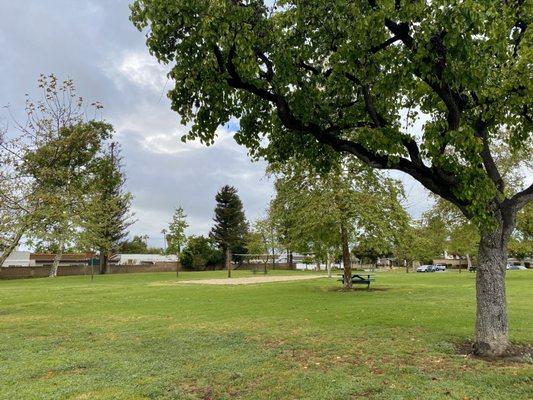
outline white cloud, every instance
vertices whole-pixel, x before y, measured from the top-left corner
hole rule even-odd
[[[140,141],[143,148],[148,151],[158,154],[163,154],[168,155],[177,154],[189,151],[194,147],[195,143],[182,143],[178,134],[164,134],[160,133],[142,137]]]
[[[157,62],[155,58],[151,56],[145,51],[123,51],[120,56],[114,55],[104,64],[103,69],[114,82],[122,89],[128,84],[132,84],[146,90],[146,89],[163,95],[169,79],[166,76],[167,68]]]
[[[139,134],[139,143],[145,150],[157,154],[170,155],[193,151],[205,151],[207,147],[232,151],[242,155],[244,149],[233,140],[233,136],[235,132],[223,127],[219,127],[216,132],[216,137],[213,145],[207,146],[198,139],[183,141],[181,140],[182,136],[188,132],[191,126],[175,125],[175,121],[167,125],[166,132],[151,133],[152,126],[146,126],[146,121],[140,125],[135,125],[127,124],[121,126],[120,131],[125,130],[133,131]]]

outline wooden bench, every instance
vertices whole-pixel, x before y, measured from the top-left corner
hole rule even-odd
[[[367,275],[353,274],[351,278],[352,285],[353,284],[360,284],[367,285],[368,290],[372,281],[376,281],[374,276],[369,274]],[[344,275],[339,275],[340,277],[338,280],[342,282],[344,285]]]

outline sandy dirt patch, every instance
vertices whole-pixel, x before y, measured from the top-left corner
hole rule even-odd
[[[176,284],[197,284],[220,285],[243,285],[263,283],[276,282],[282,282],[314,279],[328,277],[321,275],[307,275],[303,276],[295,275],[284,276],[283,274],[279,276],[263,276],[253,277],[231,278],[204,279],[198,280],[191,280],[177,281]]]

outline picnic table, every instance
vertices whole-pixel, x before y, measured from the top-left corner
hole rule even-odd
[[[362,284],[367,285],[367,290],[370,286],[371,282],[375,280],[375,276],[368,274],[367,275],[361,274],[352,274],[351,280],[352,284]],[[344,283],[344,275],[339,275],[340,277],[338,280]]]

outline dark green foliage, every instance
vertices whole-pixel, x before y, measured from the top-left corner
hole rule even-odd
[[[145,238],[140,236],[135,236],[130,240],[125,240],[121,242],[118,248],[118,253],[131,254],[146,254],[150,253]]]
[[[37,142],[35,148],[27,149],[21,167],[34,182],[34,197],[37,202],[31,217],[30,231],[28,235],[30,243],[43,242],[57,249],[58,254],[81,239],[87,231],[83,228],[85,222],[92,212],[91,201],[91,190],[93,190],[93,171],[97,166],[99,153],[105,140],[111,137],[112,129],[111,125],[96,121],[79,122],[64,126],[53,132],[44,132],[42,141]]]
[[[455,204],[469,217],[489,226],[497,208],[519,208],[532,197],[533,187],[505,204],[503,198],[512,199],[494,159],[493,147],[502,144],[514,154],[531,148],[531,111],[532,69],[528,66],[531,55],[531,36],[526,29],[531,18],[530,2],[493,0],[460,2],[438,1],[360,1],[334,0],[280,1],[270,8],[265,1],[135,0],[131,6],[131,20],[138,29],[145,30],[150,51],[160,61],[173,66],[169,77],[176,83],[168,94],[174,110],[192,127],[184,139],[197,139],[212,145],[218,127],[233,118],[240,119],[240,130],[234,137],[255,156],[263,156],[272,161],[285,161],[291,158],[304,158],[321,167],[336,162],[335,152],[348,153],[376,168],[400,170],[411,175],[431,191]],[[421,136],[414,127],[417,122],[424,122]]]
[[[219,247],[224,251],[229,248],[233,254],[245,251],[244,247],[245,243],[245,239],[248,229],[242,203],[234,187],[226,185],[220,189],[215,198],[217,203],[215,210],[214,220],[215,224],[210,232],[210,236]]]
[[[213,240],[202,236],[188,236],[186,247],[182,251],[180,255],[180,261],[184,269],[197,270],[203,270],[208,266],[223,263],[223,254],[221,250],[217,248]]]
[[[86,212],[81,224],[84,231],[81,238],[82,245],[90,249],[96,249],[101,252],[101,259],[104,263],[109,253],[117,250],[121,241],[128,235],[127,229],[133,223],[130,212],[131,201],[132,195],[125,190],[125,176],[122,170],[122,159],[120,153],[120,149],[115,143],[111,143],[108,149],[103,150],[94,161],[91,169],[92,177],[86,196],[89,200]]]
[[[521,259],[529,257],[533,257],[533,204],[531,202],[517,215],[517,228],[509,243],[509,253],[513,256]]]

